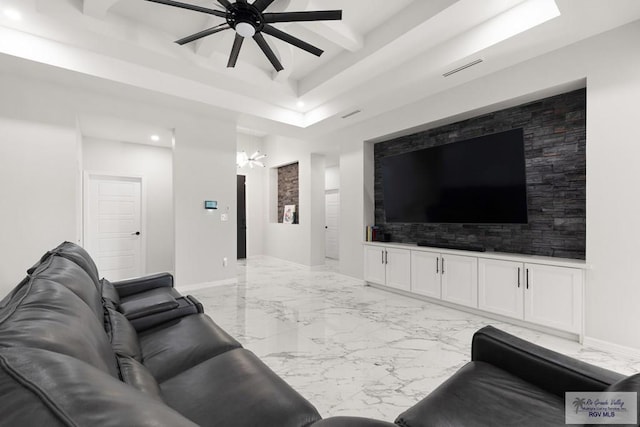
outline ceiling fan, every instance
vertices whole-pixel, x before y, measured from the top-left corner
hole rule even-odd
[[[233,3],[228,0],[216,0],[220,5],[224,7],[224,11],[189,4],[170,0],[147,0],[147,1],[199,12],[224,18],[227,22],[204,30],[176,41],[177,44],[183,45],[225,30],[234,29],[236,34],[227,67],[235,67],[241,48],[245,38],[252,37],[277,71],[284,70],[282,65],[261,33],[265,33],[295,46],[317,56],[322,54],[323,50],[278,29],[269,24],[288,22],[333,20],[342,20],[342,10],[266,13],[265,9],[275,1],[273,0],[255,0],[252,4],[245,0],[238,0]]]

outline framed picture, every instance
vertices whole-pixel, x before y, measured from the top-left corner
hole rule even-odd
[[[294,222],[295,215],[296,209],[296,205],[285,205],[284,210],[283,219],[283,223],[286,224],[293,224]]]

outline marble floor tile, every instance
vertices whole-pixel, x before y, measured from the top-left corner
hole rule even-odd
[[[329,260],[326,266],[312,269],[267,257],[258,257],[238,263],[238,284],[206,288],[190,292],[203,303],[206,313],[247,348],[255,353],[273,370],[316,406],[323,416],[344,415],[366,416],[392,421],[403,411],[422,399],[470,360],[471,336],[476,330],[490,324],[529,341],[585,361],[626,374],[640,372],[640,360],[585,347],[578,343],[536,331],[363,285],[361,281],[337,273],[337,262]]]

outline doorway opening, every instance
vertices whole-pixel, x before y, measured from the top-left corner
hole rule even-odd
[[[237,259],[246,259],[247,255],[247,225],[246,202],[246,176],[242,175],[237,175]]]

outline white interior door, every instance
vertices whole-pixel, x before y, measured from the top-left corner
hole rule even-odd
[[[326,205],[325,209],[326,221],[326,230],[325,257],[333,259],[339,259],[339,220],[340,204],[339,193],[335,192],[330,193],[326,193],[325,198]]]
[[[142,212],[141,193],[142,187],[141,178],[116,177],[88,174],[85,180],[85,219],[84,240],[86,248],[96,262],[100,275],[110,280],[118,280],[143,275],[143,253],[141,221]]]

